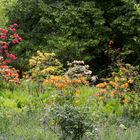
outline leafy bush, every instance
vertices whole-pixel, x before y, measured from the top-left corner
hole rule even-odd
[[[139,93],[137,89],[136,91],[136,85],[138,81],[139,73],[138,74],[138,69],[134,67],[129,64],[121,65],[123,64],[118,64],[118,68],[119,68],[118,72],[113,72],[112,75],[113,76],[108,79],[108,82],[105,82],[97,84],[96,87],[100,89],[96,95],[98,99],[104,103],[105,109],[109,111],[109,110],[113,113],[122,115],[122,114],[127,112],[131,117],[137,118],[139,115],[138,110],[139,104],[140,106]],[[134,111],[136,113],[131,113]]]
[[[139,43],[140,43],[139,34],[139,20],[140,15],[138,2],[134,1],[122,0],[109,1],[97,0],[91,1],[83,0],[82,2],[79,0],[75,1],[71,0],[63,1],[59,0],[55,1],[35,0],[17,0],[16,4],[11,7],[7,8],[6,12],[9,18],[9,24],[11,20],[17,22],[20,26],[20,31],[25,40],[30,44],[34,44],[28,48],[28,56],[27,53],[27,46],[23,45],[18,53],[22,52],[29,58],[39,47],[43,50],[55,51],[55,52],[66,65],[67,60],[71,62],[76,59],[78,60],[81,59],[87,62],[98,72],[105,75],[106,73],[106,69],[110,63],[110,57],[112,57],[112,52],[110,56],[110,54],[104,54],[104,52],[109,47],[115,50],[119,50],[116,56],[125,57],[124,61],[128,63],[139,64],[140,60],[139,54],[140,50]],[[25,58],[25,55],[21,55],[22,59]],[[120,56],[120,53],[125,54]],[[110,6],[107,5],[110,4]]]
[[[59,139],[65,139],[69,138],[73,140],[81,140],[85,134],[86,132],[93,133],[92,135],[94,136],[94,131],[95,127],[93,123],[93,120],[89,118],[88,113],[88,109],[85,107],[84,109],[77,107],[74,106],[70,104],[64,104],[63,106],[55,105],[57,106],[52,106],[49,110],[46,115],[47,115],[46,119],[47,123],[46,123],[50,128],[51,129],[61,138]]]
[[[13,68],[11,68],[8,66],[7,66],[11,61],[16,60],[16,56],[13,54],[9,52],[9,49],[20,42],[22,39],[16,32],[16,28],[17,24],[13,24],[12,26],[11,24],[8,30],[1,28],[0,29],[0,78],[4,81],[10,84],[10,88],[14,82],[14,84],[17,84],[19,83],[19,75],[17,70]]]

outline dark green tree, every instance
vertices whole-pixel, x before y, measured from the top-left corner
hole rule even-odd
[[[119,50],[117,55],[124,59],[124,61],[133,63],[138,64],[140,61],[139,53],[140,51],[140,38],[139,40],[140,32],[140,9],[136,0],[132,0],[80,0],[18,0],[16,5],[6,11],[9,18],[9,22],[16,22],[19,26],[24,39],[31,43],[35,47],[29,47],[29,54],[33,53],[35,50],[39,49],[56,52],[61,60],[64,62],[69,61],[76,59],[83,59],[89,63],[98,70],[101,68],[104,69],[109,65],[111,61],[110,54],[104,52],[108,50],[108,46],[115,50]],[[25,47],[23,45],[23,52]],[[108,44],[112,41],[111,45]]]

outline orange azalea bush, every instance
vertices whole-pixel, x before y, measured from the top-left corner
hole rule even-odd
[[[112,73],[112,76],[105,81],[107,82],[100,83],[96,85],[97,91],[96,95],[95,93],[96,99],[102,103],[104,112],[107,112],[109,116],[111,114],[120,115],[126,115],[132,118],[139,118],[140,116],[139,108],[140,104],[140,93],[137,89],[138,86],[137,81],[140,81],[140,77],[139,72],[137,68],[130,65],[131,64],[126,64],[124,65],[118,64],[118,71]]]
[[[89,84],[88,83],[84,77],[74,78],[72,79],[66,76],[57,76],[51,75],[50,78],[46,79],[45,79],[43,83],[45,84],[43,85],[48,85],[48,84],[53,86],[58,89],[64,89],[69,86],[85,85]]]
[[[108,97],[108,99],[114,98],[118,98],[119,99],[121,103],[128,103],[129,101],[129,97],[128,97],[135,81],[135,76],[136,78],[137,73],[134,68],[134,67],[129,64],[124,65],[124,66],[120,64],[118,64],[118,68],[119,68],[118,72],[114,72],[112,73],[112,77],[106,82],[100,83],[95,86],[98,88],[99,88],[99,90],[96,96],[97,96],[99,100],[106,101]]]

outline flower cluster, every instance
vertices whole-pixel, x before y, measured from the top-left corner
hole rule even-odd
[[[26,74],[29,75],[34,79],[39,78],[43,78],[43,79],[49,76],[50,75],[57,75],[62,73],[63,71],[63,67],[60,61],[57,59],[55,54],[53,53],[46,53],[48,52],[42,53],[44,52],[37,51],[37,55],[32,57],[29,61],[30,71]]]
[[[18,34],[14,33],[15,34],[11,35],[13,45],[14,44],[20,43],[18,42],[22,40],[22,39]]]
[[[2,28],[0,28],[0,37],[2,40],[6,39],[7,33],[8,31]]]
[[[13,84],[19,84],[20,83],[18,71],[14,68],[11,68],[7,66],[4,67],[6,68],[1,69],[0,73],[2,77],[2,79],[8,83],[13,83],[11,84],[15,83]]]
[[[16,31],[15,27],[18,25],[15,23],[12,25],[10,25],[9,29],[11,32],[15,32]]]
[[[112,73],[112,77],[108,79],[110,80],[107,82],[100,83],[95,86],[98,88],[99,88],[99,93],[98,91],[97,96],[100,100],[104,100],[107,98],[105,97],[110,98],[119,98],[121,102],[126,103],[130,102],[129,101],[127,97],[127,93],[128,95],[130,90],[131,92],[131,86],[134,82],[134,78],[135,76],[133,75],[136,75],[135,71],[130,71],[132,70],[132,66],[128,64],[127,64],[124,66],[123,66],[119,64],[118,66],[119,68],[119,72],[114,72]]]
[[[74,86],[79,85],[87,85],[88,84],[88,80],[87,82],[86,79],[83,77],[77,78],[79,79],[73,78],[75,79],[70,79],[69,77],[63,76],[55,76],[51,75],[49,79],[44,80],[44,84],[47,85],[49,84],[59,89],[64,89],[69,86],[76,85]]]
[[[89,70],[89,65],[85,65],[84,61],[79,61],[75,60],[71,63],[68,62],[67,66],[68,65],[69,66],[68,70],[65,74],[71,78],[78,78],[82,76],[86,78],[87,80],[91,79],[91,76],[92,72],[93,71]]]
[[[16,56],[8,51],[9,46],[11,46],[15,44],[18,44],[22,39],[16,32],[16,28],[17,24],[12,24],[14,25],[10,25],[9,30],[8,30],[1,28],[0,29],[0,75],[3,79],[4,80],[7,82],[16,83],[16,84],[19,83],[18,72],[13,68],[8,67],[7,64],[10,63],[11,60],[16,60]]]
[[[9,63],[11,59],[12,60],[16,60],[16,56],[10,53],[9,54],[8,48],[10,43],[15,44],[19,43],[22,39],[16,32],[15,26],[16,28],[17,24],[14,24],[10,26],[9,29],[10,30],[6,30],[2,28],[0,28],[0,40],[1,38],[0,45],[0,56],[3,57],[3,63],[0,64],[5,65],[7,64],[5,63]],[[4,62],[5,59],[10,59],[8,60],[7,60]]]

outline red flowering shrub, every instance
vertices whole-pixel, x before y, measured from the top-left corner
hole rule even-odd
[[[16,28],[17,24],[13,24],[12,26],[11,24],[8,30],[1,28],[0,29],[0,75],[3,80],[10,82],[10,81],[15,83],[19,83],[18,74],[18,72],[13,68],[8,67],[7,64],[11,62],[11,60],[16,60],[16,56],[14,54],[10,53],[8,49],[14,45],[19,43],[22,39],[16,32]]]
[[[17,70],[15,68],[11,68],[7,66],[3,69],[1,69],[1,73],[2,79],[9,83],[13,83],[18,84],[20,83],[19,79],[19,75]]]

